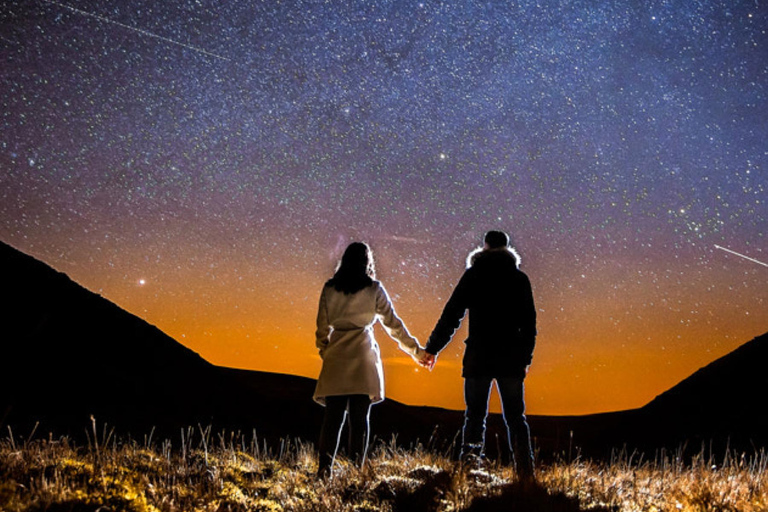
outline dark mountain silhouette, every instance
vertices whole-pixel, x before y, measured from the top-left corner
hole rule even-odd
[[[768,393],[768,333],[748,342],[699,370],[676,386],[658,396],[641,410],[646,417],[663,419],[664,437],[676,441],[686,441],[699,444],[713,439],[746,449],[752,446],[768,446],[768,410],[765,397]]]
[[[146,434],[154,427],[176,436],[182,426],[202,424],[249,432],[258,426],[259,435],[269,438],[290,434],[304,436],[314,433],[321,409],[314,407],[310,398],[314,383],[311,379],[216,367],[151,325],[73,282],[65,275],[5,244],[0,244],[0,266],[3,302],[0,349],[0,421],[27,430],[39,420],[41,428],[78,436],[90,423],[89,416],[140,436]]]
[[[212,365],[150,324],[130,314],[43,263],[0,242],[0,265],[3,304],[0,331],[0,427],[10,426],[18,433],[28,433],[39,422],[38,433],[83,437],[93,415],[99,423],[115,427],[117,433],[141,439],[154,428],[156,437],[178,439],[180,428],[199,425],[251,434],[254,430],[259,438],[272,443],[289,436],[315,441],[324,410],[311,400],[315,380],[302,377],[225,368]],[[768,335],[763,335],[701,370],[639,410],[575,417],[529,417],[533,436],[542,457],[580,453],[598,457],[609,455],[611,449],[625,446],[650,451],[662,446],[674,448],[681,442],[697,443],[709,440],[747,449],[767,445],[768,415],[758,402],[768,389],[768,378],[760,369],[765,363]],[[419,442],[449,453],[463,423],[462,412],[429,407],[415,407],[388,400],[372,409],[373,434],[386,442],[395,437],[401,446]],[[490,454],[504,444],[504,427],[499,414],[489,417],[488,446]]]
[[[695,455],[703,450],[708,454],[721,455],[728,449],[750,452],[768,447],[768,410],[765,406],[765,397],[768,392],[768,333],[756,338],[699,370],[640,409],[576,417],[532,418],[532,431],[542,437],[542,445],[561,454],[570,450],[574,455],[577,449],[587,456],[600,458],[611,456],[612,451],[623,449],[653,455],[663,448],[686,455]]]

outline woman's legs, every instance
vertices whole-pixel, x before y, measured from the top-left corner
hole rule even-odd
[[[366,459],[370,430],[369,417],[371,402],[369,395],[351,395],[348,402],[349,422],[349,438],[348,455],[351,460],[362,466]]]
[[[339,438],[346,414],[347,400],[347,396],[328,396],[326,400],[325,412],[320,434],[318,449],[319,455],[318,474],[329,473],[337,451]]]
[[[341,395],[326,397],[326,407],[318,448],[319,455],[318,474],[329,473],[337,452],[341,433],[347,413],[349,414],[349,433],[347,455],[350,459],[362,465],[366,457],[369,438],[369,414],[371,403],[369,395]]]

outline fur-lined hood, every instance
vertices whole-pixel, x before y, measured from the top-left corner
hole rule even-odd
[[[521,258],[514,248],[510,247],[505,247],[490,249],[486,249],[483,247],[479,247],[472,251],[471,251],[467,257],[466,263],[466,267],[470,268],[480,259],[494,255],[499,255],[503,257],[508,257],[513,258],[515,262],[515,266],[519,268]]]

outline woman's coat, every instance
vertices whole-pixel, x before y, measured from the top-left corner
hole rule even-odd
[[[422,349],[415,338],[411,336],[403,323],[395,312],[386,290],[380,282],[376,281],[371,285],[353,294],[345,294],[330,286],[325,286],[321,294],[317,320],[316,343],[323,361],[313,400],[324,405],[326,396],[360,394],[369,395],[373,403],[382,402],[385,396],[382,364],[379,347],[373,335],[373,325],[379,319],[388,334],[397,341],[401,349],[414,357],[419,357]]]

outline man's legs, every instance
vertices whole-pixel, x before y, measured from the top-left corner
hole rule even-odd
[[[466,405],[464,425],[462,435],[462,443],[461,458],[464,459],[472,455],[479,457],[483,456],[487,413],[488,409],[488,401],[490,393],[492,378],[486,377],[466,377],[465,382],[465,401]]]
[[[525,414],[524,391],[524,376],[519,377],[505,377],[496,379],[502,405],[503,416],[507,427],[509,445],[513,455],[516,469],[521,478],[530,479],[533,475],[533,456],[530,438],[530,433]]]
[[[365,461],[367,452],[370,431],[369,418],[371,403],[369,395],[351,395],[348,402],[349,424],[349,451],[348,455],[350,459],[362,466]]]

